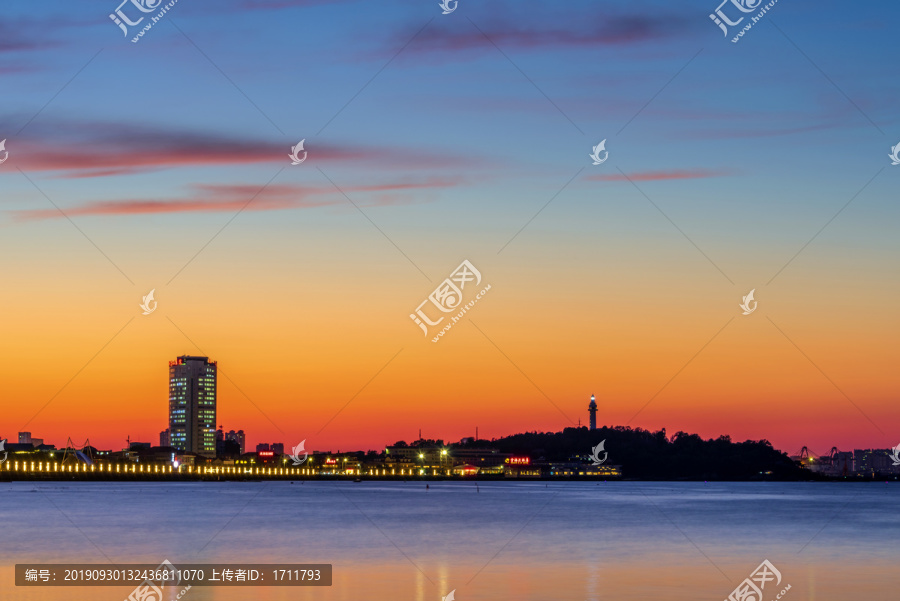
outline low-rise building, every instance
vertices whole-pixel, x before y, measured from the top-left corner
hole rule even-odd
[[[621,477],[621,466],[604,464],[604,465],[597,466],[587,463],[555,462],[548,464],[548,472],[550,477],[579,478],[579,477],[598,478],[617,478]]]

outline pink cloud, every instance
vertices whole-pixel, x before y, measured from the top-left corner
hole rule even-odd
[[[25,171],[57,171],[62,178],[108,177],[169,168],[288,163],[290,147],[300,141],[274,142],[255,139],[242,139],[195,132],[168,131],[106,123],[66,123],[32,128],[29,137],[8,142],[16,145],[15,159],[18,167]],[[373,147],[357,145],[342,146],[331,142],[307,138],[304,146],[308,153],[308,164],[341,163],[366,164],[384,168],[427,169],[474,167],[485,162],[472,157],[388,146]]]
[[[331,185],[315,186],[271,185],[262,190],[257,185],[235,184],[231,185],[193,185],[189,195],[180,198],[158,199],[127,199],[91,202],[64,210],[67,216],[119,216],[182,213],[215,212],[236,212],[246,206],[246,211],[264,211],[314,208],[332,205],[347,204],[347,200]],[[404,182],[342,187],[345,194],[361,193],[364,200],[367,193],[378,193],[374,202],[362,203],[355,197],[354,201],[365,206],[380,206],[412,201],[403,196],[403,192],[414,190],[431,190],[452,187],[461,182],[442,179],[433,179],[419,182]],[[13,211],[14,221],[29,221],[62,218],[62,213],[55,209]]]

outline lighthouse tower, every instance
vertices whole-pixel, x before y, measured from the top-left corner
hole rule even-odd
[[[592,393],[591,400],[589,406],[589,412],[590,418],[589,422],[590,424],[589,428],[591,431],[596,430],[596,420],[597,406],[594,395]]]

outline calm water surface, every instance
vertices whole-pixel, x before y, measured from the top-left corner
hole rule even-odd
[[[789,583],[785,601],[893,601],[899,598],[897,556],[900,537],[900,485],[880,483],[538,483],[432,483],[427,491],[424,483],[335,482],[221,483],[0,483],[0,599],[18,601],[84,600],[123,601],[132,587],[15,588],[14,563],[175,563],[333,563],[335,584],[328,588],[191,588],[183,600],[438,601],[454,588],[457,601],[496,600],[722,600],[766,558],[783,573],[780,588],[767,587],[764,601],[770,601]]]

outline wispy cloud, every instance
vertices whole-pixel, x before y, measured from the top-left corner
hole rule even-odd
[[[41,51],[55,52],[62,43],[57,36],[67,26],[66,22],[49,24],[37,20],[11,19],[0,20],[0,74],[9,75],[31,74],[47,70],[48,66],[40,64],[38,57]]]
[[[291,145],[297,142],[277,142],[223,136],[199,132],[170,131],[116,124],[97,123],[93,124],[44,125],[32,132],[33,136],[17,140],[16,165],[25,171],[55,171],[65,178],[106,177],[169,168],[209,166],[227,166],[287,162]],[[408,148],[384,146],[372,147],[356,145],[343,146],[337,143],[307,139],[305,147],[309,154],[309,164],[335,162],[366,164],[383,168],[424,169],[471,167],[481,163],[473,157]]]
[[[669,14],[654,16],[632,14],[628,15],[606,15],[601,19],[589,19],[573,28],[546,28],[530,27],[498,22],[474,27],[458,27],[429,30],[420,43],[412,45],[408,50],[414,52],[433,52],[458,51],[490,47],[492,42],[503,49],[539,49],[544,50],[627,45],[647,41],[661,40],[684,32],[687,25],[683,17]]]
[[[0,22],[0,53],[18,52],[47,49],[49,45],[56,45],[38,36],[40,24],[36,21],[26,21],[21,20],[7,20]]]
[[[182,197],[159,199],[124,199],[92,202],[64,209],[66,216],[100,216],[105,217],[182,213],[236,212],[246,205],[246,211],[266,211],[296,209],[304,209],[347,204],[347,200],[330,185],[320,186],[270,185],[261,192],[259,185],[239,184],[225,185],[192,185],[188,194]],[[460,184],[460,180],[440,179],[431,179],[417,182],[408,181],[343,187],[345,194],[359,194],[358,204],[365,206],[382,206],[423,201],[422,197],[411,198],[406,192],[417,190],[433,190],[452,187]],[[13,220],[19,222],[62,218],[63,214],[55,209],[12,211]]]
[[[240,10],[276,10],[324,5],[330,5],[356,0],[241,0],[236,7]]]
[[[585,178],[590,181],[662,181],[692,179],[700,179],[733,175],[732,172],[720,170],[694,169],[696,170],[676,170],[635,172],[626,176],[619,173],[590,175]]]

